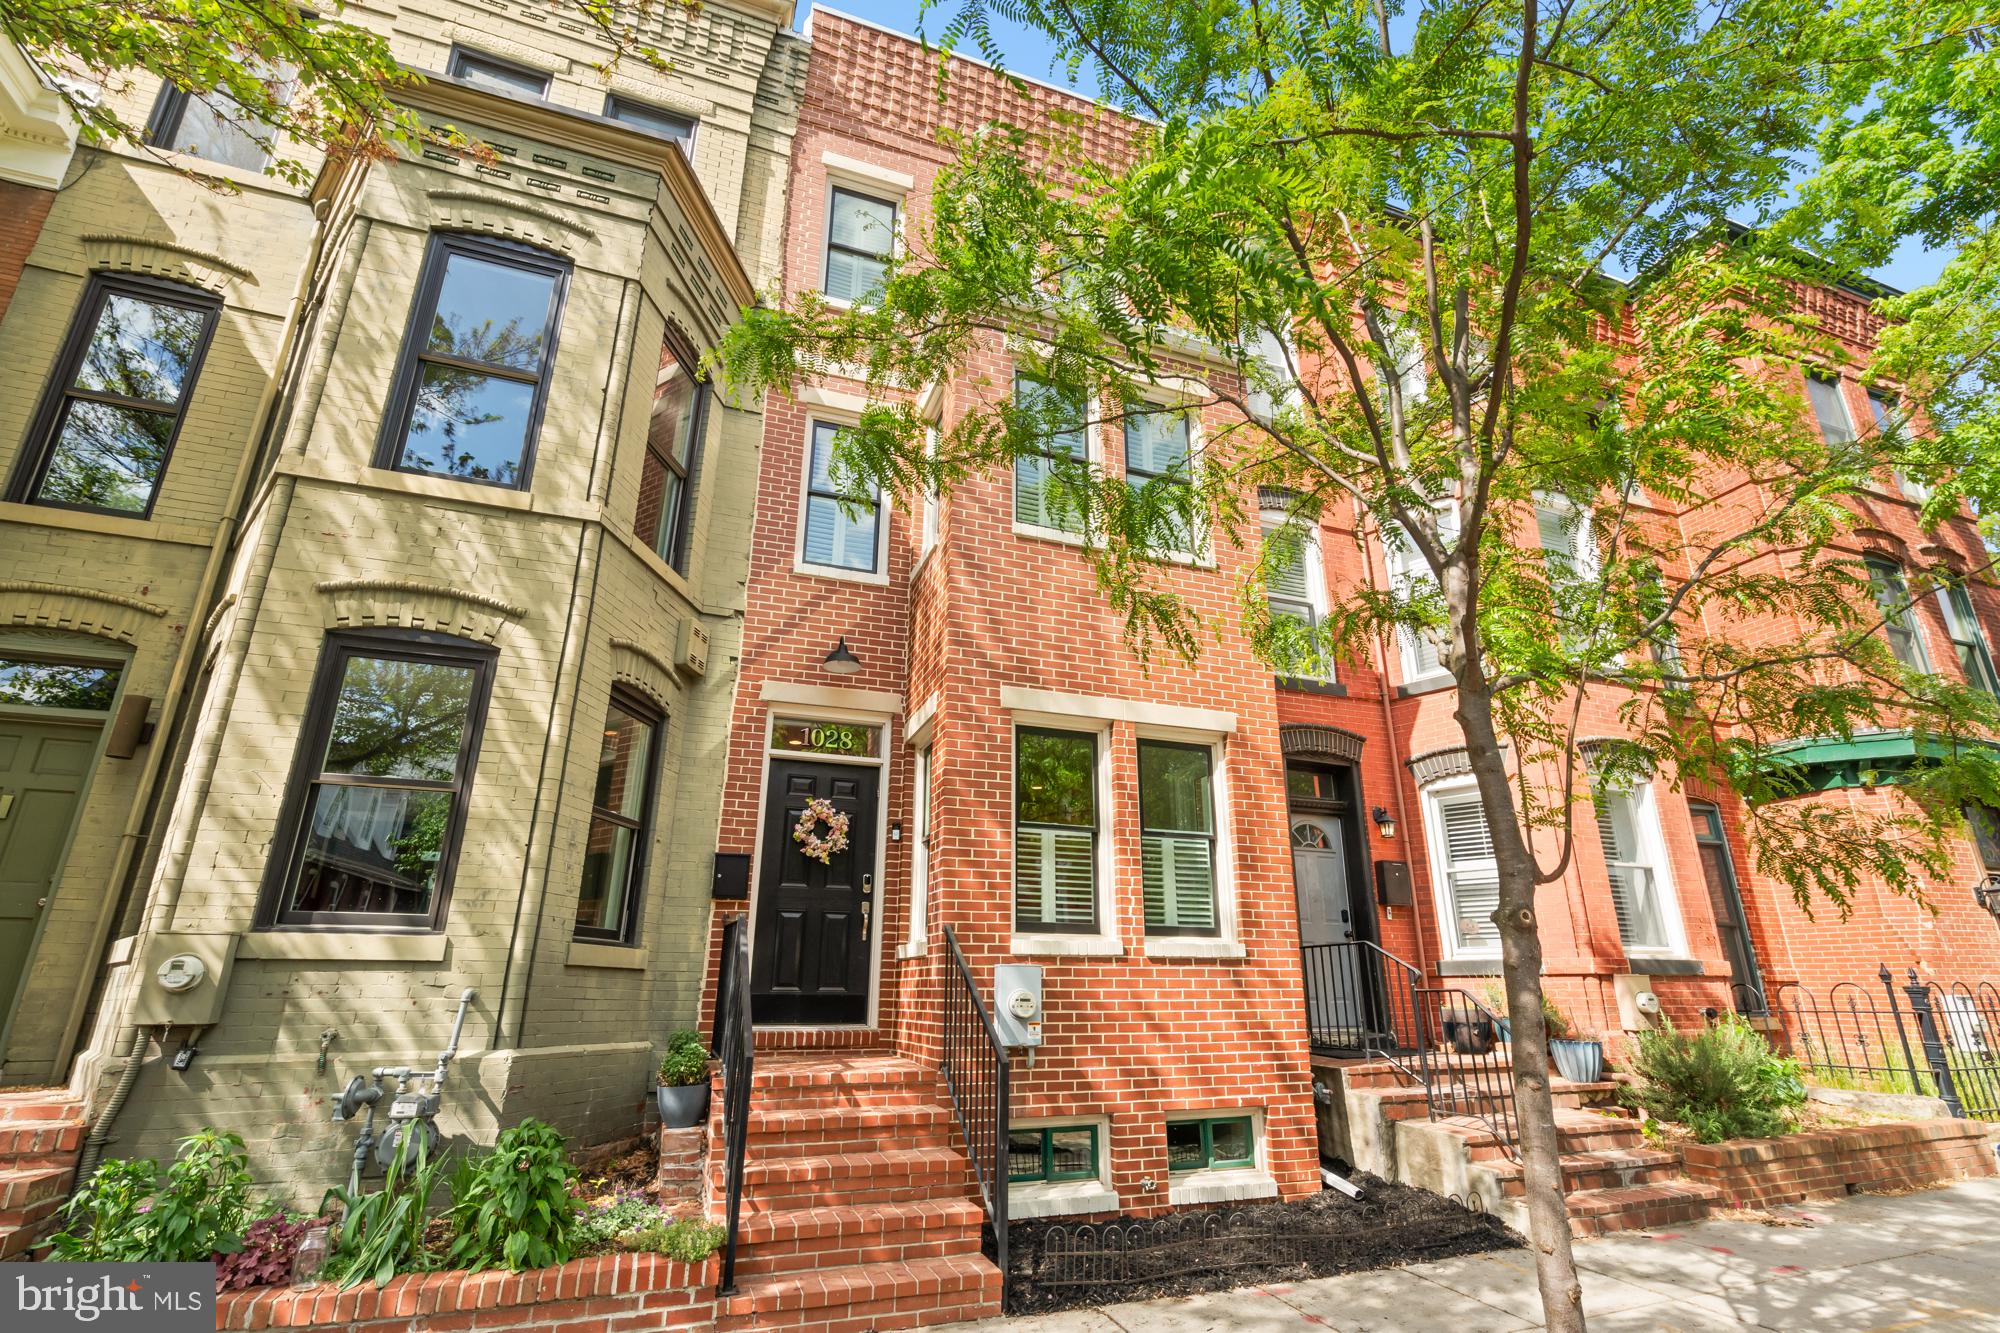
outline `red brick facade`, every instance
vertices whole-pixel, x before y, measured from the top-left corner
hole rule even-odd
[[[921,501],[905,495],[886,500],[884,554],[872,576],[850,578],[804,567],[800,524],[810,422],[850,420],[866,387],[833,375],[772,398],[767,409],[744,641],[718,851],[751,856],[753,896],[760,890],[771,723],[781,717],[881,725],[881,853],[869,938],[875,969],[868,1025],[759,1033],[770,1047],[880,1044],[934,1064],[949,925],[990,1001],[995,964],[1036,963],[1044,969],[1046,1028],[1032,1068],[1014,1060],[1014,1121],[1095,1121],[1105,1130],[1106,1181],[1124,1212],[1154,1212],[1174,1202],[1164,1140],[1169,1117],[1241,1112],[1256,1116],[1262,1189],[1292,1197],[1318,1188],[1286,758],[1348,766],[1351,834],[1364,843],[1351,886],[1357,932],[1419,968],[1428,982],[1482,991],[1498,960],[1447,956],[1427,825],[1441,754],[1461,745],[1450,689],[1406,689],[1400,644],[1386,640],[1364,660],[1340,662],[1332,687],[1277,683],[1237,630],[1223,629],[1192,669],[1161,655],[1142,670],[1074,545],[1017,527],[1011,473],[972,477],[943,500],[927,545]],[[931,181],[950,158],[939,134],[1089,105],[1037,84],[1019,90],[969,62],[954,62],[948,100],[937,101],[935,57],[908,40],[819,9],[789,186],[785,297],[822,286],[832,183],[896,202],[905,234],[920,232]],[[1697,836],[1693,798],[1661,776],[1648,794],[1672,947],[1630,957],[1622,944],[1606,863],[1586,810],[1569,870],[1541,894],[1548,990],[1583,1033],[1615,1036],[1632,1024],[1630,994],[1646,988],[1682,1023],[1731,1006],[1732,969]],[[1751,863],[1732,802],[1718,798],[1748,930],[1766,982],[1871,977],[1878,962],[1949,957],[1956,975],[2000,974],[2000,928],[1957,885],[1940,886],[1939,915],[1865,896],[1854,922],[1807,921]],[[1064,946],[1014,929],[1014,728],[1061,725],[1096,734],[1101,775],[1099,932]],[[1210,743],[1217,757],[1221,937],[1194,947],[1145,934],[1135,753],[1142,735]],[[1869,539],[1915,565],[1946,557],[1969,565],[1978,541],[1968,522],[1922,533],[1909,503],[1893,489],[1873,498]],[[1249,545],[1216,540],[1213,561],[1173,569],[1174,590],[1203,618],[1234,627]],[[1335,506],[1317,543],[1332,598],[1387,578],[1379,540],[1356,540],[1354,509]],[[995,344],[934,402],[946,429],[988,396],[1011,392],[1013,360]],[[916,746],[929,747],[928,918],[912,932]],[[1814,291],[1807,299],[1865,360],[1870,318],[1858,298]],[[1408,865],[1412,905],[1374,907],[1381,862]],[[1588,703],[1579,737],[1623,733],[1614,699]],[[1107,470],[1123,467],[1121,434],[1095,424],[1091,455]],[[1117,153],[1117,123],[1099,112],[1084,134],[1088,151]],[[822,659],[843,639],[862,665],[853,675],[829,675]],[[1934,661],[1953,661],[1934,607],[1925,608]],[[1974,592],[1988,625],[2000,624],[2000,594],[1983,581]],[[1869,421],[1864,392],[1849,379],[1850,414]],[[1734,502],[1752,513],[1761,498],[1747,487]],[[1643,520],[1673,525],[1685,516],[1652,510]]]
[[[0,181],[0,317],[4,317],[18,283],[26,261],[36,242],[55,196],[53,191],[13,182]]]

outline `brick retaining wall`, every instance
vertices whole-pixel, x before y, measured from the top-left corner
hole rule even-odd
[[[1684,1171],[1689,1178],[1721,1187],[1726,1207],[1769,1207],[1817,1197],[1836,1197],[1862,1190],[1911,1189],[2000,1174],[1991,1137],[1992,1128],[1977,1121],[1938,1119],[1840,1128],[1773,1139],[1736,1140],[1712,1145],[1688,1145],[1682,1150]]]
[[[303,1291],[274,1287],[221,1294],[217,1299],[217,1330],[340,1329],[350,1333],[454,1333],[460,1330],[536,1330],[540,1333],[638,1333],[713,1325],[713,1294],[720,1272],[714,1259],[692,1266],[649,1253],[585,1258],[552,1268],[522,1272],[453,1272],[401,1275],[379,1289],[370,1282],[342,1291],[328,1283]]]

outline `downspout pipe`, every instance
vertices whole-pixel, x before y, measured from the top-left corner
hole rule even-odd
[[[1376,642],[1379,688],[1378,692],[1384,727],[1384,737],[1391,763],[1393,794],[1398,827],[1402,829],[1406,847],[1422,842],[1408,816],[1403,777],[1403,761],[1397,740],[1390,695],[1391,690],[1389,668],[1391,655],[1388,631],[1378,628]],[[1376,573],[1373,547],[1369,541],[1369,515],[1357,497],[1354,501],[1356,519],[1355,526],[1362,549],[1365,579],[1371,591],[1380,591],[1383,586]],[[1413,901],[1412,912],[1413,937],[1420,977],[1429,977],[1429,971],[1421,915]],[[1380,524],[1374,524],[1374,533],[1380,539]]]

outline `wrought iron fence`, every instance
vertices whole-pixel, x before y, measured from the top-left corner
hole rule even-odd
[[[1004,1276],[1009,1272],[1008,1245],[1009,1237],[1008,1194],[1009,1052],[1001,1041],[952,928],[947,925],[943,932],[948,954],[943,985],[942,1012],[943,1059],[940,1067],[948,1085],[957,1122],[968,1148],[995,1249],[995,1262]]]
[[[721,1064],[725,1155],[725,1237],[721,1252],[721,1275],[717,1294],[733,1294],[741,1209],[752,1081],[754,1076],[754,1043],[750,1007],[750,955],[747,917],[737,916],[725,925],[719,960],[716,1027],[714,1052]]]
[[[1781,1030],[1785,1043],[1820,1085],[1863,1091],[1912,1094],[1938,1098],[1953,1116],[2000,1121],[2000,989],[1991,983],[1921,981],[1912,968],[1902,982],[1884,965],[1878,973],[1879,990],[1855,983],[1840,983],[1819,994],[1794,982],[1778,986],[1768,994],[1769,1019]]]

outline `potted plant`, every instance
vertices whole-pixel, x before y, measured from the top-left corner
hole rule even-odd
[[[1442,1010],[1441,1017],[1444,1038],[1455,1052],[1466,1055],[1484,1055],[1493,1048],[1495,1037],[1494,1024],[1487,1013],[1475,1003],[1449,1005]]]
[[[1511,1042],[1511,1024],[1505,988],[1499,981],[1491,981],[1482,986],[1481,1001],[1494,1015],[1497,1037],[1500,1042]]]
[[[1602,1078],[1604,1063],[1603,1045],[1599,1040],[1575,1037],[1572,1024],[1545,994],[1543,999],[1545,1024],[1550,1055],[1558,1071],[1565,1080],[1580,1083],[1594,1083]]]
[[[659,1066],[657,1096],[662,1125],[667,1128],[687,1128],[699,1124],[707,1114],[710,1091],[708,1068],[709,1052],[699,1033],[693,1030],[682,1030],[673,1034]]]

